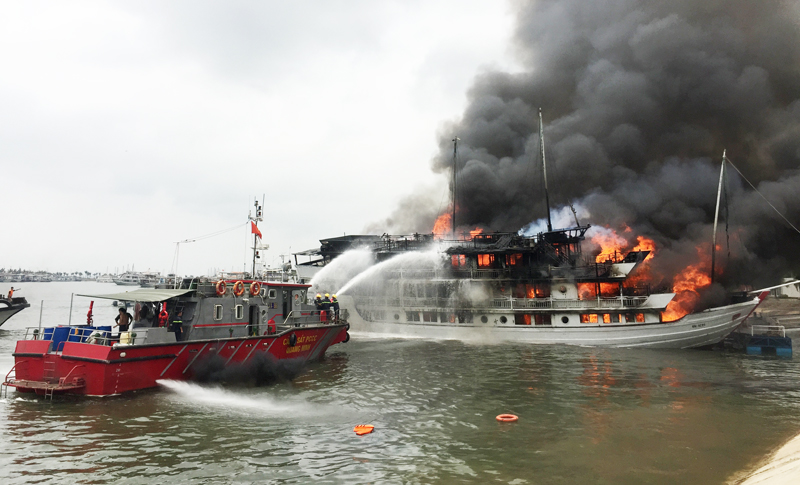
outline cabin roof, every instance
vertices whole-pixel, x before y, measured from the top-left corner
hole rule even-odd
[[[140,289],[118,293],[101,295],[93,294],[79,294],[76,296],[124,301],[153,302],[158,302],[163,301],[186,294],[195,290],[179,289],[156,289],[148,288],[146,289]]]

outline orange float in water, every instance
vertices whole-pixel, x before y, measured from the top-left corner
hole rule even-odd
[[[509,423],[511,422],[515,422],[518,420],[518,416],[511,414],[501,414],[496,417],[496,421]]]
[[[374,425],[359,424],[354,427],[354,432],[359,436],[371,433],[374,429]]]

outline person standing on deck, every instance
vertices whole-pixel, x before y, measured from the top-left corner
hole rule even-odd
[[[15,291],[13,286],[12,286],[9,291],[8,294],[7,299],[10,303],[11,302],[13,297],[14,291]]]
[[[179,309],[177,314],[171,322],[170,327],[170,331],[173,331],[175,333],[176,341],[181,341],[182,333],[183,329],[182,326],[183,310]]]
[[[334,294],[331,298],[331,305],[333,316],[333,321],[337,323],[338,323],[339,317],[339,308],[340,308],[338,300],[336,295]]]
[[[134,317],[130,314],[124,306],[119,309],[119,315],[115,319],[115,326],[119,327],[120,332],[127,332],[132,321]]]

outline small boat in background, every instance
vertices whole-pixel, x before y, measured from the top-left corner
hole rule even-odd
[[[14,315],[26,308],[30,307],[30,305],[24,297],[13,297],[10,301],[6,298],[0,296],[0,326],[1,326]]]
[[[119,275],[112,277],[112,281],[116,284],[122,286],[140,286],[141,275],[138,273],[129,271]]]

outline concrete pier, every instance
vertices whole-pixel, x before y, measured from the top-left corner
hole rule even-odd
[[[794,485],[800,483],[800,434],[789,441],[770,457],[765,464],[742,479],[736,479],[729,483],[734,483],[740,485]]]

